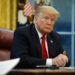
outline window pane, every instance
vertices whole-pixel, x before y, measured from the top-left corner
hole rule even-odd
[[[75,30],[75,0],[74,1],[74,32]]]
[[[62,40],[62,44],[65,51],[66,50],[67,51],[70,58],[71,60],[71,35],[61,35]]]
[[[60,31],[71,31],[71,20],[72,6],[72,0],[52,0],[53,2],[52,3],[55,8],[60,12],[60,16],[55,24],[55,30]]]
[[[75,66],[75,55],[74,57],[74,68]],[[75,34],[74,36],[74,46],[75,44]],[[74,56],[75,54],[75,45],[74,47]]]

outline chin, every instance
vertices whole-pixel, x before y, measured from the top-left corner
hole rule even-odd
[[[52,31],[46,31],[45,34],[48,34]]]
[[[46,33],[51,33],[53,31],[51,30],[47,30]]]
[[[51,29],[47,30],[49,29],[45,30],[44,29],[43,33],[48,34],[52,32],[52,30]]]

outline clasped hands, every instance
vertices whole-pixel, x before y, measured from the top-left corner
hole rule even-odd
[[[68,61],[68,59],[67,55],[63,53],[64,54],[60,54],[56,57],[52,59],[52,65],[54,65],[58,67],[64,67]]]

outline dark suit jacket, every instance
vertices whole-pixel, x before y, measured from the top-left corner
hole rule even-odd
[[[18,68],[28,68],[35,67],[37,65],[45,65],[46,64],[46,60],[42,59],[41,46],[39,38],[36,30],[34,25],[33,24],[31,25],[26,25],[25,27],[21,27],[16,30],[14,34],[13,45],[11,54],[11,58],[15,58],[20,57],[21,58],[20,62],[17,67]],[[47,39],[48,47],[49,52],[48,50],[49,53],[49,57],[52,58],[56,57],[57,55],[63,52],[63,49],[60,42],[60,38],[58,34],[56,32],[52,31],[49,35],[48,33]]]

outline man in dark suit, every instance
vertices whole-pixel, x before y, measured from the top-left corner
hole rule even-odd
[[[19,56],[20,60],[20,61],[18,65],[17,64],[17,68],[33,68],[39,65],[53,66],[54,65],[58,67],[63,66],[69,66],[69,59],[61,45],[60,41],[60,37],[57,33],[53,31],[54,24],[56,20],[59,15],[59,12],[54,8],[50,6],[42,6],[38,7],[38,10],[36,10],[33,22],[33,24],[29,25],[25,25],[25,27],[23,27],[16,29],[15,33],[14,34],[13,45],[11,54],[11,58],[18,58]],[[42,36],[44,36],[44,40],[42,43]],[[41,45],[42,44],[44,45]]]

